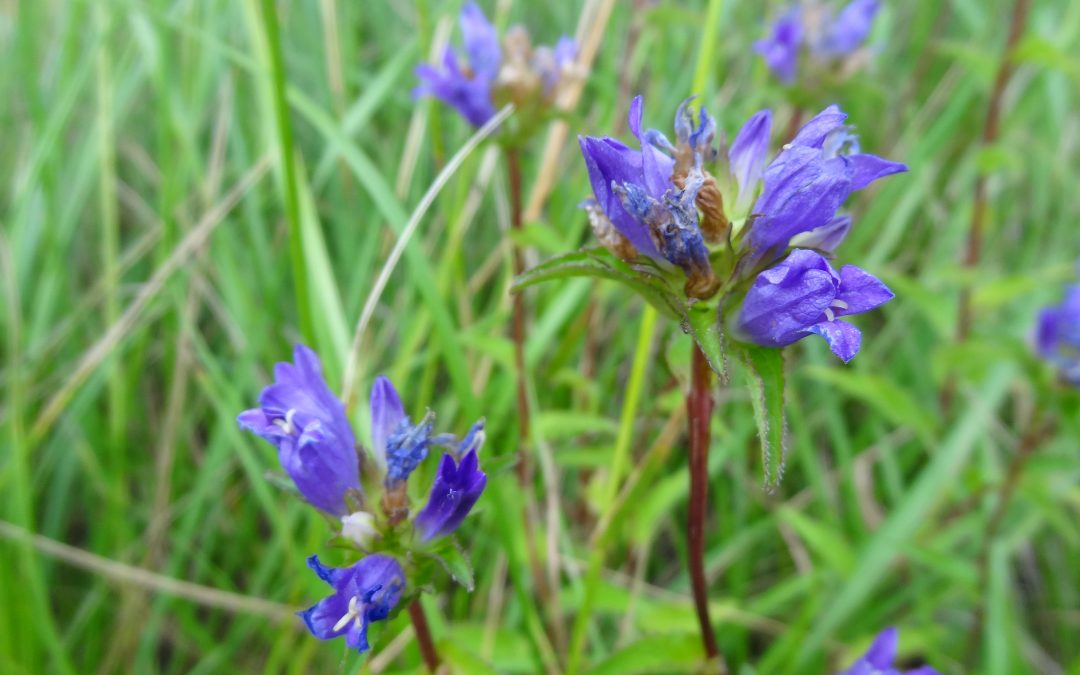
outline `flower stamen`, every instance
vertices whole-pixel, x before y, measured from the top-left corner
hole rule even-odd
[[[355,621],[357,627],[361,627],[362,623],[362,613],[363,607],[358,600],[358,596],[352,596],[350,599],[347,612],[342,616],[334,626],[332,630],[336,632],[345,628],[351,620]]]

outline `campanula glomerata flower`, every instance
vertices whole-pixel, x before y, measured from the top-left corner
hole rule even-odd
[[[324,380],[318,356],[306,346],[296,344],[293,363],[278,363],[274,368],[275,383],[263,389],[259,396],[259,407],[242,412],[238,418],[240,426],[259,435],[277,447],[281,464],[307,502],[324,511],[339,516],[347,514],[346,494],[351,490],[360,491],[359,464],[355,439],[342,403],[331,391]]]
[[[455,453],[443,454],[426,506],[417,514],[414,524],[423,541],[450,534],[457,529],[481,495],[486,485],[486,474],[480,471],[477,454],[484,441],[484,422],[478,421],[458,446]]]
[[[1057,367],[1063,380],[1075,386],[1080,386],[1080,284],[1069,287],[1066,291],[1065,298],[1060,304],[1045,308],[1039,313],[1035,338],[1037,352],[1043,358]]]
[[[860,348],[861,334],[858,328],[844,321],[839,317],[867,312],[889,301],[895,296],[882,282],[858,267],[846,265],[837,273],[826,259],[814,250],[796,249],[781,262],[759,274],[747,293],[737,320],[736,330],[739,337],[759,345],[769,347],[785,347],[811,334],[818,334],[826,340],[834,354],[845,362],[851,361]]]
[[[878,634],[868,651],[850,667],[837,675],[941,675],[938,671],[928,665],[909,670],[901,670],[894,667],[893,663],[896,657],[898,642],[898,632],[896,628],[890,626]]]
[[[335,568],[323,566],[316,555],[308,557],[308,564],[322,580],[332,587],[333,593],[308,609],[298,613],[314,636],[322,640],[345,636],[348,647],[364,652],[369,649],[367,634],[370,622],[386,619],[400,599],[405,588],[405,575],[401,565],[391,555],[375,554],[365,557],[349,567]]]

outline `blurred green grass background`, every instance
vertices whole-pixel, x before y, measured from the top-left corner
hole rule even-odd
[[[276,468],[274,449],[239,431],[235,422],[298,339],[307,313],[332,386],[339,387],[352,327],[398,231],[445,161],[472,133],[450,109],[411,98],[412,68],[455,29],[458,2],[279,2],[280,44],[269,35],[257,0],[43,0],[0,3],[2,117],[3,408],[0,412],[0,662],[7,673],[419,672],[422,667],[405,613],[374,632],[371,659],[310,638],[290,613],[323,593],[303,557],[324,549],[325,523],[266,479]],[[1037,307],[1057,299],[1080,254],[1079,2],[1035,2],[1004,94],[999,141],[986,148],[978,143],[1013,4],[1002,0],[886,2],[870,41],[877,53],[867,70],[832,90],[803,92],[807,113],[836,101],[852,116],[865,150],[909,163],[911,171],[851,200],[857,225],[840,258],[884,276],[899,297],[863,322],[864,351],[846,368],[810,339],[788,354],[790,442],[786,478],[775,496],[763,492],[751,403],[739,377],[721,393],[714,420],[706,558],[721,650],[741,673],[831,673],[854,658],[886,624],[900,626],[902,653],[952,673],[1080,673],[1080,504],[1077,403],[1028,354],[1027,339]],[[478,586],[424,598],[440,649],[458,672],[537,672],[556,667],[583,596],[582,577],[598,517],[612,517],[602,580],[588,625],[586,659],[593,673],[694,672],[702,655],[685,574],[686,491],[683,401],[690,342],[674,324],[639,329],[642,302],[620,287],[580,279],[531,289],[527,353],[533,388],[535,491],[519,491],[512,470],[500,471],[464,531]],[[413,414],[429,405],[452,430],[488,417],[488,459],[516,452],[507,187],[499,153],[481,148],[453,175],[395,270],[363,342],[362,387],[380,372],[393,377]],[[597,59],[558,155],[551,195],[521,236],[533,262],[592,242],[579,203],[590,191],[573,133],[623,133],[629,95],[645,94],[647,125],[666,129],[679,100],[699,92],[728,135],[760,107],[773,107],[781,131],[793,110],[751,49],[776,5],[714,1],[616,2],[602,30]],[[551,43],[601,3],[482,2],[497,23],[524,22],[537,42]],[[1058,423],[1025,464],[992,543],[985,542],[1010,465],[1035,408]],[[959,265],[979,174],[987,175],[990,207],[984,256],[973,271]],[[617,501],[603,494],[617,437],[634,457]],[[972,289],[976,324],[971,340],[953,345],[958,295],[965,286]],[[286,146],[276,121],[275,85],[282,85],[294,138]],[[542,136],[523,157],[527,195],[541,170]],[[529,542],[519,514],[534,508],[542,525]],[[529,546],[539,551],[546,593],[529,568]],[[950,379],[957,390],[948,412],[938,397]],[[306,273],[298,294],[290,245]],[[636,352],[644,380],[627,388]],[[292,153],[296,190],[282,169]],[[692,93],[699,62],[705,89]]]

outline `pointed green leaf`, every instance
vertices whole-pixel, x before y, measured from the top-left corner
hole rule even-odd
[[[683,319],[684,325],[701,349],[710,366],[723,382],[727,381],[726,355],[724,348],[723,335],[717,307],[710,305],[697,304],[690,306]]]
[[[452,539],[446,539],[444,545],[440,546],[432,555],[455,582],[465,587],[470,592],[474,590],[474,578],[472,564]]]
[[[634,291],[664,315],[677,320],[682,316],[680,295],[676,293],[662,276],[649,272],[645,266],[631,266],[617,258],[605,249],[593,248],[565,254],[548,260],[516,277],[510,291],[517,292],[534,285],[553,280],[576,277],[588,277],[614,280]]]
[[[766,489],[771,491],[781,483],[786,457],[786,422],[784,404],[785,375],[784,371],[783,350],[748,345],[744,345],[740,351],[747,365],[754,409],[764,466],[764,478]]]

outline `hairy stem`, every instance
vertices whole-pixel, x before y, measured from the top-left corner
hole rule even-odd
[[[719,663],[721,671],[725,670],[709,617],[708,600],[708,587],[704,566],[704,529],[708,503],[708,457],[710,442],[710,422],[714,403],[711,391],[712,372],[702,351],[695,343],[691,371],[691,388],[686,400],[689,426],[689,469],[690,479],[689,512],[687,530],[688,556],[693,598],[707,659]]]
[[[408,609],[410,618],[413,626],[416,639],[426,666],[429,672],[435,673],[439,666],[440,660],[431,635],[424,610],[419,598],[411,602]]]

